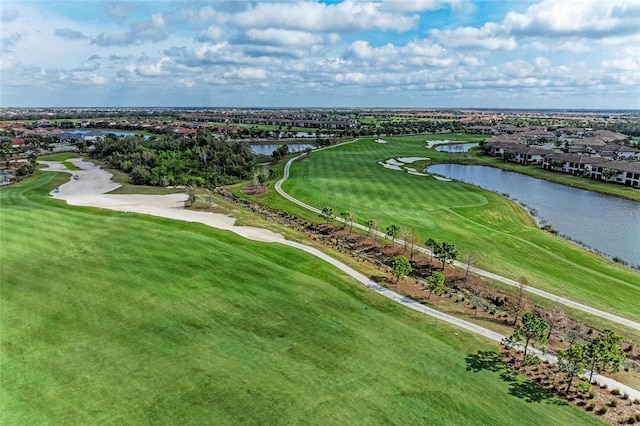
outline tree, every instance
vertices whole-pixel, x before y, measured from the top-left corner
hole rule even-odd
[[[374,245],[377,245],[377,238],[378,230],[380,227],[381,223],[380,219],[376,218],[377,219],[373,219],[371,229],[373,231],[374,239]]]
[[[546,343],[546,334],[548,325],[542,317],[534,313],[527,312],[522,317],[522,325],[516,328],[513,336],[516,341],[524,341],[524,354],[523,359],[526,357],[529,344],[534,341],[538,341],[542,343]]]
[[[396,225],[391,224],[393,225],[389,225],[386,229],[386,235],[390,237],[392,241],[392,246],[396,240],[394,239],[398,237],[400,230],[400,228]]]
[[[409,248],[410,254],[410,261],[412,261],[413,256],[416,243],[417,244],[420,238],[419,234],[415,228],[408,228],[404,230],[401,238],[404,240],[405,245],[404,250],[406,254],[407,248]]]
[[[432,263],[435,248],[438,244],[436,240],[432,238],[428,238],[425,242],[425,246],[429,249],[430,253],[430,260]]]
[[[367,228],[367,232],[366,236],[368,237],[373,228],[375,224],[375,223],[374,219],[369,219],[364,222],[364,226],[368,227]]]
[[[548,326],[547,340],[549,340],[553,332],[557,334],[563,331],[566,326],[568,322],[568,318],[566,312],[556,303],[552,308],[543,312],[542,317],[547,321],[549,328]]]
[[[393,257],[391,262],[392,266],[393,274],[396,278],[396,284],[401,279],[408,275],[412,271],[412,267],[409,261],[404,256],[401,255]]]
[[[581,344],[572,344],[567,350],[560,350],[557,352],[558,360],[558,365],[560,370],[567,373],[567,387],[565,392],[568,392],[575,376],[583,374],[584,372],[585,346]]]
[[[430,299],[431,294],[435,292],[439,296],[444,290],[445,276],[435,270],[427,279],[427,284],[430,291],[428,297]]]
[[[525,308],[526,304],[526,295],[525,291],[528,281],[525,276],[518,279],[518,284],[516,294],[512,301],[509,302],[509,306],[510,310],[514,316],[513,326],[515,326],[521,314]]]
[[[352,231],[353,223],[357,220],[357,216],[356,213],[351,210],[347,210],[340,213],[344,220],[344,224],[343,229],[348,224],[350,225],[349,229],[349,233],[353,232]]]
[[[327,224],[335,217],[333,212],[333,208],[331,207],[324,207],[321,212],[319,216],[325,219]]]
[[[606,328],[586,346],[586,351],[587,364],[590,370],[589,383],[591,381],[594,371],[618,372],[621,363],[626,357],[620,344],[622,341],[622,336],[618,335],[610,329]]]
[[[436,258],[442,262],[442,269],[444,269],[446,263],[450,263],[454,261],[458,257],[458,253],[455,249],[454,245],[443,241],[443,242],[435,245],[433,252]]]
[[[475,251],[470,251],[465,254],[464,260],[466,264],[466,267],[464,279],[466,280],[468,276],[470,269],[476,264],[478,259],[476,258],[478,257]]]

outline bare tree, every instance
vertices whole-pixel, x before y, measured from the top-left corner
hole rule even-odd
[[[464,279],[466,280],[468,276],[470,269],[476,265],[478,260],[477,252],[473,251],[468,251],[464,256],[464,262],[466,263],[466,267]]]
[[[558,335],[562,333],[566,327],[568,323],[568,317],[565,311],[561,308],[559,304],[555,304],[552,308],[543,312],[542,315],[548,325],[547,341],[551,336],[553,334]]]
[[[419,234],[415,228],[406,228],[403,232],[402,237],[401,237],[404,241],[404,252],[406,253],[408,248],[410,253],[410,261],[412,261],[413,254],[415,250],[415,245],[419,242],[420,238]]]
[[[371,228],[373,232],[374,238],[374,245],[377,245],[377,241],[378,231],[381,225],[381,220],[377,218],[373,219]]]
[[[510,310],[514,316],[513,325],[516,325],[518,320],[525,309],[527,303],[526,296],[526,285],[529,283],[525,276],[518,278],[518,284],[517,288],[516,293],[513,299],[509,304]]]

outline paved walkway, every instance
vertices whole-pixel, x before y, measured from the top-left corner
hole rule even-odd
[[[640,323],[576,302],[530,286],[526,286],[525,290],[531,293],[554,301],[558,303],[623,325],[636,330],[640,332]],[[293,162],[305,154],[290,159],[285,166],[283,177],[276,183],[275,188],[280,195],[294,203],[316,213],[320,214],[322,211],[295,198],[288,194],[282,189],[282,185],[288,178],[290,174],[290,168]],[[498,281],[516,287],[520,286],[517,281],[474,267],[468,269],[478,275]],[[462,269],[467,269],[467,264],[455,260],[454,265]],[[423,253],[430,255],[430,251],[419,246],[414,246],[414,249]],[[352,226],[363,230],[369,231],[366,227],[356,223]],[[381,237],[385,237],[384,233],[377,231],[371,231]],[[406,243],[400,239],[396,239],[398,244],[402,245]],[[336,220],[344,222],[344,218],[336,217]]]

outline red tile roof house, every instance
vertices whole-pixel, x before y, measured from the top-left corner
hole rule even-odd
[[[23,138],[13,138],[12,140],[11,138],[11,143],[12,147],[16,148],[24,145],[25,143],[25,139]]]

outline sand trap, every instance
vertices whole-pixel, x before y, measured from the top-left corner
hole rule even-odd
[[[413,175],[420,176],[430,176],[429,174],[425,174],[420,172],[414,171],[408,171],[408,173]]]
[[[388,169],[395,170],[402,170],[402,168],[400,165],[394,164],[390,164],[387,162],[381,162],[377,163]]]
[[[403,166],[404,164],[404,162],[402,162],[392,158],[393,159],[390,159],[386,160],[386,163],[389,164],[396,166]]]
[[[434,178],[440,181],[450,182],[451,180],[452,179],[445,178],[440,176],[432,175]]]
[[[111,181],[112,175],[91,162],[86,162],[79,159],[68,160],[82,170],[69,170],[59,162],[40,161],[49,167],[42,171],[62,171],[71,173],[78,176],[78,180],[72,179],[58,188],[58,192],[53,191],[49,194],[55,198],[66,200],[71,205],[103,208],[118,211],[139,213],[179,220],[190,222],[198,222],[219,229],[227,230],[249,239],[265,242],[283,242],[285,237],[272,231],[260,228],[245,226],[234,226],[235,219],[225,215],[206,212],[193,211],[184,209],[184,203],[187,199],[187,194],[151,195],[129,194],[106,194],[121,186]]]
[[[377,139],[374,141],[378,143],[382,143],[384,144],[388,143],[388,141],[381,139]]]
[[[397,160],[403,163],[412,163],[418,161],[423,161],[428,160],[431,158],[423,157],[399,157],[401,158],[397,158]]]

